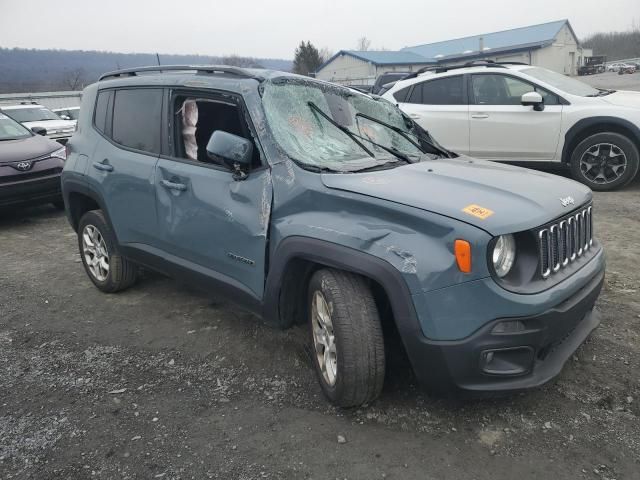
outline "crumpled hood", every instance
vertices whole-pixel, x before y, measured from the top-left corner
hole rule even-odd
[[[63,148],[59,143],[39,135],[35,135],[24,139],[0,141],[0,163],[5,163],[28,160],[40,157]]]
[[[640,91],[616,91],[616,92],[599,98],[603,99],[602,100],[613,105],[635,108],[640,108]]]
[[[387,200],[455,218],[476,226],[494,235],[521,231],[542,225],[566,213],[591,200],[592,196],[591,190],[582,184],[559,176],[522,168],[462,156],[455,159],[442,159],[423,162],[375,172],[344,174],[321,174],[325,187],[347,191]],[[567,197],[572,197],[574,203],[563,207]],[[469,207],[474,205],[493,212],[483,211]],[[466,213],[465,208],[475,213]]]

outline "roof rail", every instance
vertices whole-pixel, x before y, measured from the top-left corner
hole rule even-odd
[[[506,65],[530,65],[523,62],[508,61],[504,62],[497,62],[490,60],[475,60],[463,64],[451,65],[445,65],[447,64],[423,67],[415,72],[411,73],[402,79],[403,80],[418,77],[420,74],[428,72],[441,73],[451,70],[473,67],[502,68],[506,68]]]
[[[237,67],[221,65],[203,65],[199,66],[189,65],[162,65],[160,66],[152,66],[124,69],[119,70],[106,73],[100,76],[99,81],[115,78],[139,76],[137,75],[141,73],[159,73],[175,71],[191,71],[197,74],[207,74],[212,75],[218,73],[230,74],[242,77],[255,79],[261,82],[265,79],[244,69]]]

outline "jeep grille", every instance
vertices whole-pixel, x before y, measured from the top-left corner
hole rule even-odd
[[[543,278],[547,278],[552,274],[557,272],[586,253],[593,244],[592,205],[562,218],[555,223],[538,230],[539,259],[540,271]]]

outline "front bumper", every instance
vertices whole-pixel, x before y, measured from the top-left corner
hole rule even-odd
[[[0,165],[0,201],[0,207],[7,207],[20,204],[31,204],[46,203],[61,200],[61,174],[64,161],[57,159],[46,159],[35,163],[31,171],[20,173],[8,165]]]
[[[577,289],[553,305],[547,306],[532,314],[500,316],[486,323],[469,336],[459,340],[431,340],[420,334],[413,335],[409,338],[403,334],[403,339],[416,376],[421,383],[433,390],[506,391],[525,389],[540,386],[558,375],[566,362],[600,322],[599,314],[593,308],[604,281],[604,259],[600,258],[591,260],[595,263],[581,275],[591,273]],[[517,325],[518,329],[495,329],[500,324],[505,325],[505,321],[510,326]],[[572,282],[571,277],[564,282]],[[474,309],[473,304],[467,307]]]

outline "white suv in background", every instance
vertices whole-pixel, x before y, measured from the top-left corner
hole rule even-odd
[[[640,131],[640,92],[597,89],[572,78],[543,68],[513,63],[476,62],[462,66],[432,67],[415,73],[396,83],[382,97],[394,103],[450,150],[482,159],[519,163],[530,165],[553,162],[570,167],[573,177],[595,190],[611,190],[629,183],[636,175],[639,165]]]
[[[4,105],[0,106],[0,111],[14,120],[20,123],[29,129],[46,130],[46,136],[64,145],[76,130],[76,122],[71,120],[64,120],[47,108],[41,105],[33,103],[26,103],[28,104],[12,105],[8,106]]]

